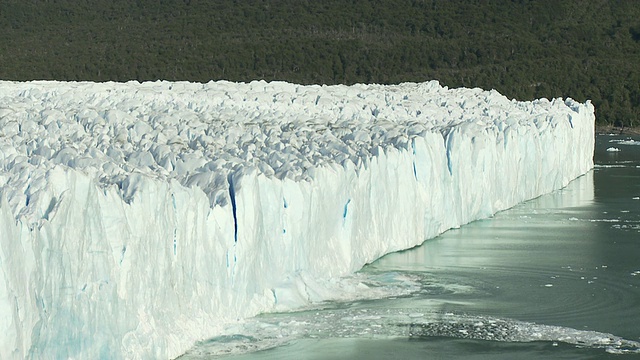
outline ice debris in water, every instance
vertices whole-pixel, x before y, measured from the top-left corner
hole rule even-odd
[[[621,140],[623,139],[614,139],[609,141],[609,142],[616,143],[622,145],[640,145],[640,141],[636,141],[631,139]]]
[[[327,309],[280,314],[264,315],[227,328],[225,332],[230,335],[220,336],[203,341],[184,355],[184,359],[199,359],[221,354],[239,354],[271,348],[298,339],[308,338],[319,339],[342,338],[398,338],[421,339],[436,337],[443,337],[508,342],[522,342],[547,341],[557,345],[560,342],[578,346],[604,350],[610,353],[640,353],[640,343],[622,338],[611,334],[565,327],[544,325],[508,319],[450,313],[434,312],[427,309],[406,309],[402,308],[380,309],[346,308],[348,309]]]

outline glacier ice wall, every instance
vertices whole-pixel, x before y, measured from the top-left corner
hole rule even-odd
[[[224,323],[266,311],[289,308],[324,299],[331,287],[328,281],[353,272],[386,253],[415,246],[437,234],[562,187],[593,167],[594,110],[591,104],[559,99],[518,102],[481,89],[449,89],[434,82],[395,85],[301,86],[284,83],[123,83],[0,82],[0,347],[0,358],[172,358],[180,355],[196,341],[214,335]]]

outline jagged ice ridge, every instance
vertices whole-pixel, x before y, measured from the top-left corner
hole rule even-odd
[[[476,89],[449,89],[434,82],[393,85],[303,86],[279,82],[125,83],[0,82],[0,346],[0,358],[171,358],[181,355],[197,341],[214,335],[226,323],[267,311],[290,309],[333,296],[344,289],[338,279],[389,252],[412,247],[438,234],[564,186],[593,167],[594,106],[563,99],[517,102],[492,91]]]

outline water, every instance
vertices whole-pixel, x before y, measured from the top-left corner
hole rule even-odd
[[[388,295],[372,300],[365,295],[352,301],[321,304],[318,308],[291,313],[262,315],[230,330],[229,334],[203,342],[183,357],[189,359],[207,359],[226,354],[229,359],[485,359],[571,359],[640,358],[640,143],[623,136],[598,135],[597,139],[594,170],[561,190],[520,205],[486,220],[478,221],[448,232],[413,249],[388,255],[366,267],[352,279]],[[619,152],[605,151],[611,147],[620,148]]]

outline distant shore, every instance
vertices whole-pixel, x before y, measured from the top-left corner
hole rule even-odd
[[[596,125],[596,133],[618,134],[625,135],[640,135],[640,127],[618,127],[611,125]]]

